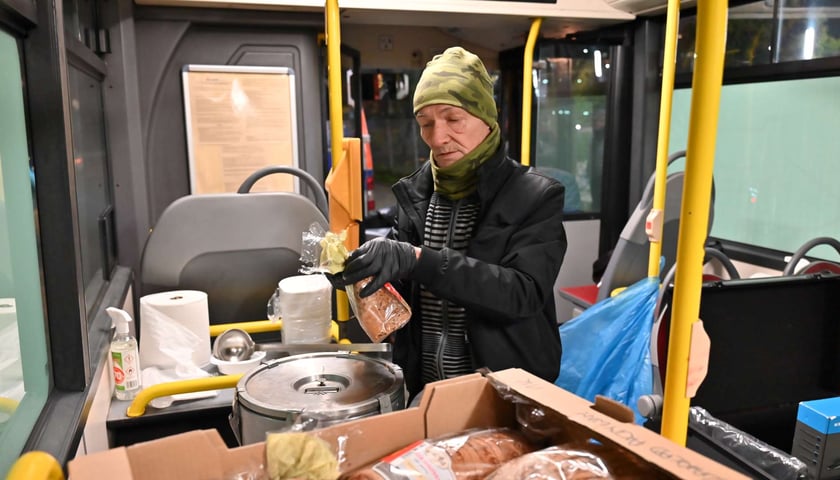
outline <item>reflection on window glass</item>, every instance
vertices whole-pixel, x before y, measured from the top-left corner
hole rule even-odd
[[[64,0],[62,3],[63,10],[64,26],[66,36],[71,37],[75,39],[89,48],[94,49],[95,43],[94,32],[96,31],[95,20],[95,16],[96,4],[95,0]]]
[[[840,56],[840,2],[820,2],[797,0],[780,0],[782,4],[780,11],[778,40],[778,61],[785,61],[804,60],[835,56]],[[819,3],[825,5],[813,5]]]
[[[380,186],[376,193],[376,208],[386,207],[395,203],[391,195],[390,186],[400,178],[413,172],[428,158],[429,150],[420,137],[413,111],[413,91],[423,69],[396,72],[379,70],[362,72],[362,93],[363,107],[370,138],[370,149],[376,184]]]
[[[104,286],[104,275],[103,254],[111,254],[105,250],[111,247],[101,244],[103,223],[110,212],[110,195],[101,92],[101,82],[71,65],[69,71],[71,121],[79,229],[86,308],[89,313]]]
[[[840,191],[836,186],[840,171],[837,153],[840,149],[840,77],[821,78],[726,85],[722,89],[714,168],[715,192],[715,213],[711,233],[714,237],[783,251],[792,252],[810,239],[824,236],[840,238]],[[679,89],[674,91],[671,136],[671,145],[684,145],[687,137],[691,95],[691,89]],[[818,257],[836,259],[838,254],[828,247],[817,247],[812,253]]]
[[[777,19],[773,1],[761,1],[733,7],[728,10],[728,18],[725,67],[740,67],[836,56],[840,56],[840,4],[835,2],[804,0],[776,0],[780,2]],[[677,52],[677,72],[692,72],[694,60],[696,17],[692,15],[680,18]]]
[[[566,186],[565,213],[596,213],[600,211],[600,188],[603,157],[606,99],[610,62],[608,50],[602,48],[581,46],[565,46],[558,51],[553,45],[541,48],[539,65],[535,71],[537,86],[536,99],[534,103],[536,114],[534,153],[534,164],[537,169],[557,179]]]
[[[35,220],[34,193],[28,153],[19,55],[17,41],[0,29],[0,111],[2,115],[0,134],[0,446],[0,477],[5,477],[7,471],[19,455],[44,405],[49,386],[45,334]]]

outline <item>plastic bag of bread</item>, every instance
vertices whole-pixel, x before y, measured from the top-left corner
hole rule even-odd
[[[562,445],[549,447],[529,453],[505,463],[486,478],[489,480],[524,479],[531,480],[589,480],[604,479],[627,480],[643,479],[650,480],[669,479],[673,477],[619,447],[607,445],[593,441],[573,441]]]
[[[352,285],[347,285],[346,289],[350,306],[363,330],[372,341],[376,343],[383,341],[392,333],[401,328],[408,322],[411,316],[411,309],[400,294],[388,283],[368,297],[361,298],[358,293],[373,277],[368,277]]]
[[[426,479],[431,478],[464,480],[483,479],[501,464],[534,450],[534,446],[515,430],[506,428],[493,428],[489,429],[473,429],[437,438],[420,441],[392,454],[371,467],[351,473],[341,480],[367,480]]]
[[[486,480],[507,480],[511,479],[544,480],[584,480],[609,479],[613,478],[602,460],[594,454],[583,450],[570,449],[555,446],[529,453],[505,463],[488,476]]]
[[[350,306],[362,329],[373,342],[377,343],[383,341],[392,333],[405,325],[411,317],[411,309],[399,293],[388,283],[368,297],[360,298],[357,293],[371,280],[367,278],[346,286]],[[349,253],[345,246],[346,230],[339,233],[327,232],[318,224],[311,224],[309,231],[304,232],[301,259],[304,266],[302,273],[327,273],[335,275],[343,271],[345,260]]]

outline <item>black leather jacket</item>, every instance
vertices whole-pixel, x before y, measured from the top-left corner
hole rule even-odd
[[[466,255],[445,247],[439,251],[424,247],[418,264],[411,277],[396,285],[414,310],[412,320],[395,335],[394,360],[403,370],[411,397],[422,389],[421,370],[421,319],[418,282],[437,296],[459,304],[467,310],[468,338],[473,365],[476,369],[486,367],[493,371],[519,367],[552,382],[558,377],[562,350],[557,323],[553,287],[568,245],[563,224],[564,188],[562,184],[508,158],[501,147],[493,157],[480,165],[478,190],[480,211]],[[398,240],[422,246],[425,217],[433,189],[431,169],[428,163],[392,187],[398,204],[396,229],[390,235]]]

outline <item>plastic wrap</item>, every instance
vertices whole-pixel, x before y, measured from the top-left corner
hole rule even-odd
[[[371,279],[366,278],[346,287],[350,306],[362,329],[373,342],[377,343],[383,341],[392,333],[405,325],[411,317],[411,309],[399,293],[388,283],[368,297],[360,298],[358,293]],[[346,230],[339,234],[324,231],[320,225],[313,223],[308,231],[303,233],[303,244],[301,258],[303,264],[302,273],[328,273],[334,275],[343,271],[345,260],[349,253],[344,246]]]
[[[299,479],[314,480],[335,480],[338,476],[338,461],[329,444],[319,438],[302,433],[280,433],[267,435],[266,444],[266,461],[269,480]]]
[[[476,480],[484,478],[499,466],[508,461],[533,451],[535,447],[518,432],[507,428],[491,428],[487,429],[473,429],[415,443],[391,455],[369,468],[357,471],[343,477],[342,480],[385,480],[411,478],[453,478],[459,480]]]
[[[523,397],[506,385],[488,377],[491,383],[501,398],[515,405],[517,428],[530,442],[549,452],[544,457],[520,461],[537,468],[531,475],[499,475],[491,478],[498,480],[509,478],[536,480],[596,479],[604,478],[613,479],[638,479],[643,478],[647,480],[668,479],[673,477],[644,461],[634,454],[593,437],[591,432],[571,422],[563,415]],[[528,468],[520,471],[522,464],[512,466],[513,472],[528,472]],[[606,468],[606,475],[600,469],[601,465]],[[558,454],[559,451],[573,452],[568,454]]]
[[[411,309],[398,292],[388,283],[368,297],[361,298],[358,293],[371,280],[371,276],[352,285],[347,285],[346,289],[351,308],[359,321],[361,327],[370,339],[375,343],[381,342],[392,333],[401,328],[408,322],[411,316]]]
[[[538,451],[529,453],[505,463],[486,478],[488,480],[504,480],[517,479],[540,480],[571,480],[610,479],[614,478],[609,472],[607,467],[597,455],[582,449],[569,448],[561,446],[553,446]]]
[[[689,425],[692,430],[706,438],[752,468],[775,480],[794,480],[807,478],[807,465],[799,459],[781,451],[742,431],[716,418],[701,407],[694,406],[689,409]]]

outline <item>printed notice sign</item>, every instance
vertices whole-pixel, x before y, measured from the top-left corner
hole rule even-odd
[[[282,165],[297,167],[298,163],[294,77],[292,69],[279,67],[222,66],[209,65],[187,65],[182,70],[191,190],[192,194],[235,192],[247,177],[263,167]],[[296,191],[296,177],[289,175],[268,175],[256,183],[250,191]]]

